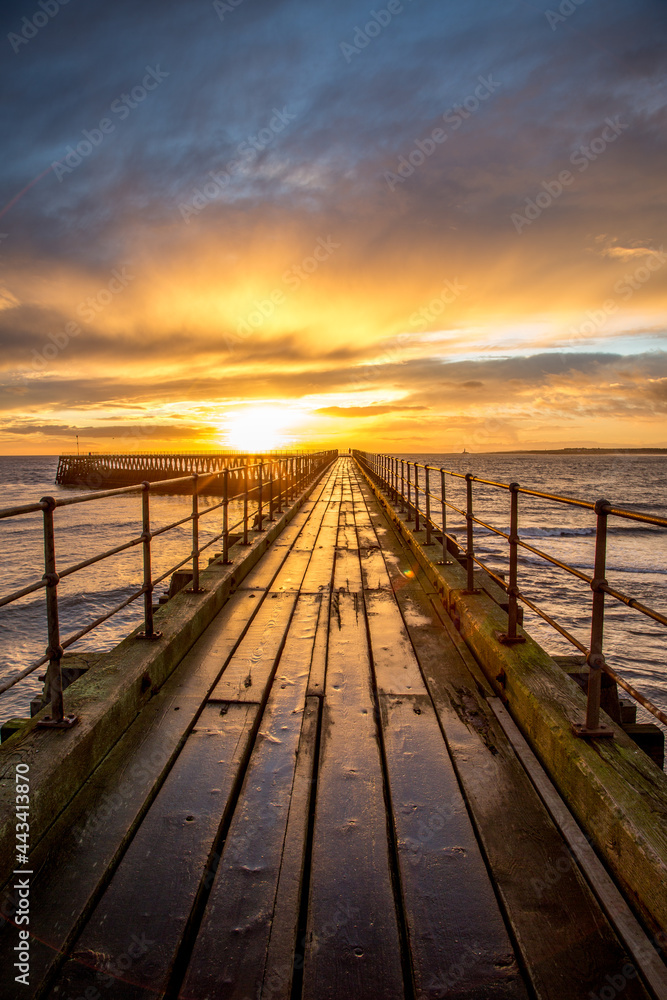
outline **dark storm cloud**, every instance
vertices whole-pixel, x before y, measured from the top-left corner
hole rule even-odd
[[[413,212],[426,211],[476,227],[475,211],[484,208],[484,230],[505,229],[509,213],[552,170],[567,166],[572,146],[593,137],[608,115],[626,115],[648,171],[665,148],[664,113],[648,95],[667,65],[665,6],[654,0],[616,5],[602,15],[586,4],[553,32],[540,9],[524,3],[455,5],[432,2],[412,3],[347,64],[339,48],[370,17],[367,3],[350,1],[316,12],[297,2],[269,3],[247,0],[220,21],[212,4],[151,3],[92,6],[72,1],[15,54],[6,38],[34,8],[28,3],[5,5],[4,22],[6,91],[2,188],[7,201],[107,116],[115,128],[60,184],[51,173],[37,183],[6,216],[17,241],[83,260],[112,257],[118,245],[102,246],[101,235],[114,233],[128,214],[148,221],[172,214],[183,199],[233,158],[238,145],[267,124],[274,107],[289,108],[296,118],[254,162],[271,161],[275,168],[260,178],[240,172],[229,187],[233,197],[253,202],[307,199],[341,212],[355,212],[359,194],[380,205],[405,200]],[[474,93],[479,75],[498,80],[498,90],[447,137],[447,142],[392,194],[382,177],[441,121],[443,113]],[[148,65],[169,75],[123,118],[109,110],[114,101],[140,83]],[[302,163],[317,164],[333,187],[303,190],[288,177]],[[620,142],[616,166],[604,166],[606,183],[625,173]],[[365,188],[350,200],[352,182]],[[391,228],[401,230],[400,211]],[[36,225],[45,212],[50,225]]]

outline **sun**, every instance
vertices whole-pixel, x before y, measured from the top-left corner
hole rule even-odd
[[[226,430],[227,444],[233,449],[244,452],[261,453],[279,449],[286,446],[290,439],[284,431],[290,417],[289,411],[273,406],[266,406],[245,409],[232,416]]]

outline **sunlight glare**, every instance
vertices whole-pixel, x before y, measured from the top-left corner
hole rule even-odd
[[[289,419],[289,413],[277,407],[259,407],[243,410],[231,417],[226,434],[228,446],[234,449],[245,452],[261,453],[279,449],[287,445],[291,439],[283,432]]]

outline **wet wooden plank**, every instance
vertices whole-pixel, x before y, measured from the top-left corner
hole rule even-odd
[[[316,636],[312,656],[308,688],[308,695],[323,697],[325,690],[325,683],[329,628],[330,602],[330,592],[322,595]]]
[[[466,808],[464,800],[428,694],[407,696],[381,695],[380,700],[384,741],[393,819],[397,840],[402,894],[409,936],[416,996],[427,997],[454,990],[458,999],[475,1000],[481,996],[524,999],[528,996]]]
[[[164,991],[210,858],[217,833],[225,821],[241,766],[248,752],[259,707],[252,704],[208,704],[202,714],[101,899],[86,926],[60,976],[55,996],[78,997],[108,984],[108,995],[133,1000]]]
[[[311,558],[312,550],[309,548],[304,550],[292,550],[278,572],[270,587],[270,592],[286,592],[299,590]]]
[[[314,545],[323,520],[326,515],[329,508],[329,504],[318,504],[310,514],[308,521],[303,527],[294,544],[295,549],[311,550]]]
[[[416,657],[393,593],[385,591],[363,591],[371,643],[371,650],[378,691],[387,694],[416,694],[427,693]]]
[[[371,549],[378,546],[378,540],[375,529],[372,525],[367,525],[357,522],[357,535],[359,547]]]
[[[357,533],[354,525],[343,524],[339,525],[338,536],[336,544],[339,549],[358,549]]]
[[[253,590],[268,589],[291,551],[286,546],[276,547],[272,545],[239,585],[238,590]]]
[[[364,590],[384,589],[391,590],[391,583],[384,559],[380,548],[360,548],[360,557],[363,586]]]
[[[298,601],[249,763],[241,793],[236,807],[181,991],[183,997],[215,997],[221,1000],[239,1000],[256,995],[262,983],[290,807],[312,649],[316,630],[320,602],[313,596],[301,596]]]
[[[269,943],[260,996],[266,1000],[290,1000],[294,967],[298,973],[303,969],[305,938],[298,940],[301,897],[305,870],[308,828],[314,772],[314,767],[321,700],[315,697],[307,697],[298,751],[294,783],[290,803],[289,816],[271,927]]]
[[[333,594],[329,654],[317,790],[303,987],[303,1000],[358,1000],[404,1000],[401,953],[390,866],[382,771],[374,711],[363,607],[356,594]]]
[[[359,550],[336,549],[334,569],[334,590],[342,590],[357,593],[362,591],[362,581],[359,554]]]
[[[236,593],[182,662],[88,781],[56,823],[52,831],[31,855],[31,866],[36,873],[32,881],[31,916],[31,983],[20,992],[28,1000],[36,995],[71,946],[78,928],[91,910],[107,877],[113,872],[142,815],[145,805],[157,790],[188,729],[236,643],[259,606],[262,593]],[[14,960],[15,930],[8,924],[0,934],[0,961],[3,968],[10,968]]]
[[[261,702],[287,632],[297,597],[296,592],[269,594],[262,605],[211,694],[211,700],[226,702],[232,701]]]
[[[326,548],[316,548],[313,552],[301,585],[301,592],[316,593],[331,589],[333,581],[335,552],[335,547],[332,545]]]

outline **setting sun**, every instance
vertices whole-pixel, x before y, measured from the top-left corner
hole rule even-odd
[[[251,452],[266,452],[281,448],[290,443],[291,437],[284,432],[291,415],[283,409],[273,406],[246,408],[232,416],[225,432],[228,445],[240,451]]]

